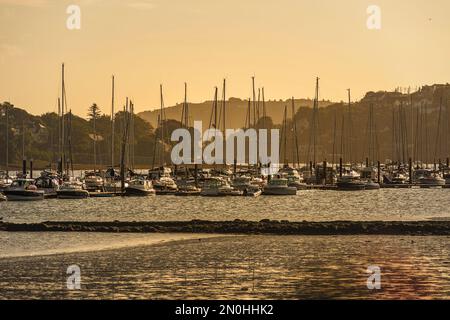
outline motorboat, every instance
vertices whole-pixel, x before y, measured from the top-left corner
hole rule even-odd
[[[365,190],[376,190],[380,189],[380,184],[372,180],[373,179],[369,179],[367,180],[363,180],[365,183]]]
[[[297,188],[295,187],[291,187],[287,184],[289,183],[288,179],[284,178],[273,178],[268,181],[267,185],[263,187],[262,194],[265,195],[296,195],[297,193]]]
[[[56,173],[49,171],[42,171],[40,177],[36,179],[34,184],[39,190],[43,190],[44,192],[44,197],[47,198],[56,198],[57,196],[57,192],[59,189],[60,185],[58,177]]]
[[[103,190],[104,180],[99,174],[99,172],[93,171],[86,171],[85,174],[84,181],[87,191],[92,191]]]
[[[9,175],[5,172],[4,171],[0,171],[0,191],[5,189],[11,185],[13,181]]]
[[[84,184],[82,182],[78,181],[71,181],[67,182],[64,182],[62,186],[60,187],[58,191],[56,191],[58,200],[59,199],[84,199],[89,197],[89,193],[85,188]]]
[[[127,187],[125,189],[125,196],[152,196],[156,194],[156,192],[154,188],[153,187],[152,182],[146,179],[139,178],[137,179],[133,179],[129,182]]]
[[[244,196],[251,197],[257,197],[261,195],[262,194],[262,190],[258,185],[254,184],[252,184],[245,190],[244,191]]]
[[[252,178],[249,176],[238,176],[231,180],[231,184],[233,188],[239,190],[243,191],[249,188],[252,182]]]
[[[163,176],[153,182],[153,187],[158,195],[162,195],[175,194],[178,190],[177,184],[175,182],[171,177],[167,176]]]
[[[199,196],[202,190],[195,185],[195,180],[181,180],[177,182],[178,191],[174,194],[177,196]]]
[[[221,177],[213,177],[205,179],[201,192],[201,196],[214,196],[218,197],[223,196],[238,196],[243,195],[243,191],[235,189],[229,184],[227,180]]]
[[[36,187],[35,182],[33,179],[20,178],[13,181],[13,182],[7,189],[2,192],[7,198],[8,201],[26,201],[43,200],[45,194],[44,190],[40,190]]]
[[[302,183],[299,175],[288,175],[286,177],[288,181],[288,186],[290,187],[294,187],[298,190],[304,189],[306,186],[306,184]]]
[[[429,169],[419,169],[414,171],[414,180],[421,188],[436,187],[442,187],[446,185],[446,179],[442,178],[439,173]]]
[[[366,182],[362,181],[359,174],[355,171],[354,170],[350,170],[341,176],[337,178],[337,186],[338,190],[355,191],[361,190],[365,190],[366,186]]]
[[[393,171],[390,176],[384,175],[383,178],[383,183],[393,185],[404,185],[408,184],[408,177],[404,172],[398,171]]]

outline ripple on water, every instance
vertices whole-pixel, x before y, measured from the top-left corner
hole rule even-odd
[[[338,299],[344,298],[407,299],[450,298],[449,237],[343,236],[330,237],[316,236],[237,236],[177,242],[116,250],[36,257],[0,259],[0,298],[39,298],[168,299]],[[65,267],[75,263],[82,269],[82,291],[72,292],[65,289]],[[369,264],[381,267],[381,290],[368,290],[366,283],[368,275],[366,271]]]
[[[354,192],[346,192],[311,190],[299,191],[297,196],[277,197],[260,197],[256,198],[238,197],[216,198],[162,196],[143,198],[95,198],[80,200],[63,200],[51,199],[43,201],[30,203],[20,202],[12,202],[0,203],[0,211],[5,221],[18,222],[65,221],[71,220],[82,221],[106,221],[119,220],[123,221],[190,220],[194,219],[217,220],[227,220],[242,219],[258,221],[262,219],[271,219],[297,221],[305,220],[314,221],[347,220],[405,220],[444,219],[450,218],[450,189],[383,189],[374,191]]]

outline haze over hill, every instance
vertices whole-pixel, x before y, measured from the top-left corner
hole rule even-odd
[[[226,128],[240,128],[244,127],[248,111],[248,100],[243,100],[239,98],[230,97],[227,101],[226,107],[227,111],[226,118]],[[267,116],[271,118],[274,124],[282,124],[285,106],[288,106],[288,114],[292,115],[291,99],[285,100],[271,100],[265,102]],[[202,121],[204,126],[209,125],[213,105],[213,101],[206,101],[201,103],[189,103],[190,123],[194,121]],[[180,121],[182,112],[182,104],[179,104],[165,108],[166,119],[170,119]],[[156,128],[160,112],[158,108],[155,110],[142,112],[137,115],[148,122]],[[313,104],[313,100],[309,99],[295,99],[295,113],[302,107],[312,108]],[[333,102],[324,100],[319,102],[319,107],[322,108],[333,104]],[[262,102],[260,102],[260,109],[262,109]]]

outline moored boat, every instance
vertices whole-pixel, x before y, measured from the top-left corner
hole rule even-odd
[[[288,186],[288,179],[282,178],[272,178],[264,188],[263,187],[262,194],[265,195],[296,195],[297,193],[297,188]]]
[[[7,189],[2,192],[7,198],[8,201],[27,201],[44,200],[44,191],[37,188],[34,184],[34,180],[32,179],[20,178],[22,179],[17,179],[13,181],[13,182]]]
[[[83,183],[82,183],[78,181],[72,181],[70,182],[66,182],[61,186],[57,192],[57,198],[60,199],[84,199],[89,197],[89,193],[84,187]]]
[[[337,188],[338,190],[349,191],[354,191],[365,190],[366,186],[366,182],[362,181],[359,174],[353,170],[350,170],[350,171],[340,177],[338,177],[337,184]]]
[[[125,189],[125,196],[152,196],[156,194],[155,190],[152,185],[151,181],[144,179],[134,179],[129,182],[127,187]]]
[[[414,172],[414,178],[416,182],[421,188],[440,187],[444,187],[446,184],[446,180],[440,176],[440,174],[431,170],[427,169],[419,169]]]
[[[153,182],[153,187],[155,190],[157,195],[171,195],[175,194],[178,190],[177,184],[175,182],[171,177],[167,176],[163,176],[157,180]]]

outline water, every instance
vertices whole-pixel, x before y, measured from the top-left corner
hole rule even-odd
[[[196,240],[169,242],[148,246],[140,246],[124,249],[42,256],[6,258],[0,259],[0,299],[24,298],[71,299],[290,299],[339,299],[343,298],[398,299],[450,299],[450,254],[449,237],[350,236],[327,237],[319,236],[231,236]],[[81,291],[70,291],[66,289],[67,267],[76,263],[81,269]],[[371,265],[379,266],[381,270],[381,290],[368,290],[366,268]]]
[[[81,200],[66,200],[50,199],[38,202],[0,202],[0,216],[5,221],[23,223],[49,221],[156,221],[204,219],[209,220],[226,220],[243,219],[257,221],[264,219],[299,221],[305,220],[312,221],[355,220],[359,221],[388,220],[407,220],[450,219],[450,189],[383,189],[374,191],[350,192],[311,190],[299,191],[297,196],[274,197],[264,196],[256,198],[239,197],[217,198],[162,196],[143,198],[93,198]]]
[[[106,250],[119,249],[127,247],[131,247],[161,243],[169,241],[206,238],[215,236],[214,235],[198,234],[185,234],[181,233],[175,234],[127,234],[123,233],[119,234],[109,233],[84,233],[42,232],[38,233],[16,232],[0,232],[0,259],[4,258],[47,255]]]

